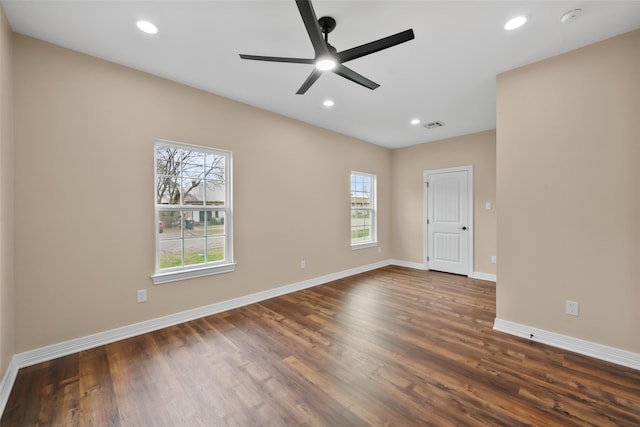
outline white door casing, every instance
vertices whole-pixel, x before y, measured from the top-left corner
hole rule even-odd
[[[473,220],[473,171],[472,166],[425,171],[424,175],[425,187],[425,218],[426,236],[425,240],[426,252],[425,264],[428,270],[435,270],[464,275],[471,275],[473,262],[473,232],[472,228]]]

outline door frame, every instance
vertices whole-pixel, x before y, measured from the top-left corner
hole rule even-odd
[[[433,169],[424,171],[423,178],[423,244],[423,259],[425,270],[429,270],[429,263],[427,259],[428,255],[428,227],[427,223],[428,207],[427,186],[428,176],[434,174],[467,171],[467,185],[468,227],[469,232],[466,233],[468,241],[467,260],[468,258],[467,275],[469,277],[473,276],[474,266],[474,234],[475,234],[473,213],[474,209],[473,186],[473,165],[462,166],[438,169]]]

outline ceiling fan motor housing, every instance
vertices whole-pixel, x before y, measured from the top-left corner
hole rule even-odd
[[[336,20],[333,18],[328,16],[324,16],[319,19],[318,22],[322,31],[325,35],[331,32],[335,29],[336,25]]]

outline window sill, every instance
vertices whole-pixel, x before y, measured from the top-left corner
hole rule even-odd
[[[373,242],[368,242],[353,244],[351,245],[351,249],[354,250],[362,249],[366,248],[375,247],[379,246],[377,241],[371,241]]]
[[[230,272],[235,271],[235,263],[221,265],[204,267],[195,269],[175,271],[156,274],[150,277],[155,285],[160,284],[189,279]]]

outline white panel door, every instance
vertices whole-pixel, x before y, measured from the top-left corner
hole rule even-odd
[[[427,219],[427,269],[465,275],[469,275],[469,238],[471,231],[469,221],[469,189],[468,180],[469,171],[465,170],[425,174],[426,179]]]

